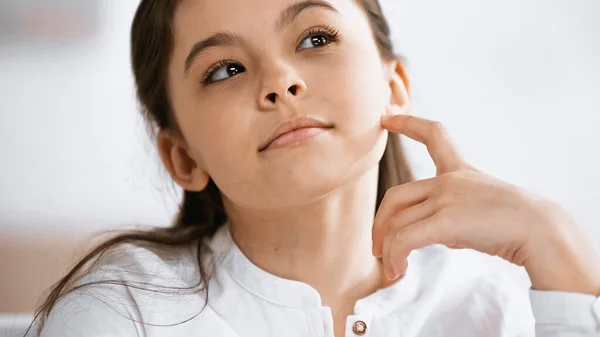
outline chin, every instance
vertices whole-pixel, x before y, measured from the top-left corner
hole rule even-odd
[[[306,204],[316,201],[356,181],[379,163],[385,150],[387,139],[387,132],[379,132],[375,134],[351,140],[334,139],[318,144],[303,144],[295,148],[291,148],[278,159],[284,159],[271,162],[265,173],[265,194],[263,199],[265,205],[272,207],[287,207]]]

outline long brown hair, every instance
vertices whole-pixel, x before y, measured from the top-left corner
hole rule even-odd
[[[117,246],[127,243],[156,245],[166,247],[189,245],[197,242],[198,262],[201,285],[200,291],[206,292],[210,275],[202,264],[203,256],[208,253],[205,240],[210,238],[226,223],[227,217],[224,211],[220,192],[214,182],[210,181],[207,187],[201,192],[184,191],[179,213],[171,227],[124,232],[104,242],[91,251],[82,259],[59,281],[55,284],[47,297],[35,313],[40,331],[52,308],[62,296],[73,291],[100,282],[88,283],[75,286],[80,277],[91,270],[98,258]],[[167,71],[173,48],[173,38],[172,21],[178,0],[142,0],[135,15],[131,30],[131,61],[142,113],[153,136],[162,130],[178,130],[169,99],[167,84]],[[411,181],[413,178],[397,135],[390,133],[383,157],[380,162],[377,201],[377,207],[390,187]],[[356,0],[367,15],[381,57],[385,60],[391,60],[399,58],[394,52],[390,34],[390,29],[377,0]],[[102,281],[101,283],[122,284],[122,282]]]

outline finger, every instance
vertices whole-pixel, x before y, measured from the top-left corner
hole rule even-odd
[[[391,115],[383,115],[381,118],[381,124],[383,128],[389,131],[402,134],[425,145],[437,168],[438,175],[457,170],[463,167],[463,161],[458,151],[447,135],[443,126],[438,122],[433,121],[405,114],[393,114]]]
[[[412,251],[435,244],[453,245],[455,241],[455,233],[458,231],[452,226],[446,226],[446,220],[441,217],[437,214],[414,223],[394,233],[384,248],[384,267],[389,278],[393,279],[404,273],[407,265],[406,260]]]
[[[389,247],[396,233],[400,232],[405,228],[434,215],[439,208],[429,199],[425,201],[405,209],[392,218],[388,223],[386,233],[384,234],[383,241],[379,242],[377,246],[378,249],[376,257],[384,257],[386,248]]]
[[[414,205],[409,206],[399,211],[385,222],[385,228],[382,227],[383,235],[377,235],[377,241],[373,243],[376,248],[374,250],[374,255],[381,258],[384,254],[384,248],[386,245],[386,241],[389,241],[393,236],[393,234],[414,223],[432,216],[437,211],[437,207],[431,199],[426,199],[426,200]]]
[[[437,185],[435,178],[430,178],[392,187],[386,193],[377,211],[372,228],[373,254],[379,258],[382,254],[383,240],[387,230],[387,225],[393,217],[406,208],[420,203],[426,200],[427,198]]]

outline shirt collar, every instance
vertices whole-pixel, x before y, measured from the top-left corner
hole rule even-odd
[[[322,301],[318,291],[306,283],[279,277],[265,271],[250,261],[234,242],[227,227],[223,226],[212,240],[212,247],[217,256],[218,269],[222,269],[243,288],[258,297],[270,303],[286,307],[309,308],[318,308],[322,306]],[[403,303],[408,303],[418,287],[419,279],[418,266],[411,253],[408,270],[401,279],[388,287],[380,289],[374,293],[358,301],[355,306],[355,314],[362,314],[393,310]]]

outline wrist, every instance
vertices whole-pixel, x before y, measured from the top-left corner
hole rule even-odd
[[[569,221],[565,222],[566,217],[560,216],[561,222],[550,226],[545,226],[544,230],[533,239],[528,241],[532,244],[527,248],[529,252],[525,261],[524,266],[530,278],[533,290],[557,291],[583,293],[600,296],[600,264],[597,255],[585,235],[574,222]]]

